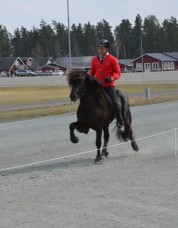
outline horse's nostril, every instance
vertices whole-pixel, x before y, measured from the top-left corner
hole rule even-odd
[[[71,101],[76,101],[77,100],[77,96],[75,94],[71,94],[70,97]]]

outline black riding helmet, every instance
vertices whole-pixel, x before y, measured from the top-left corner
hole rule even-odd
[[[109,42],[109,41],[105,39],[100,39],[97,44],[97,47],[103,46],[109,49],[109,45],[110,47]]]

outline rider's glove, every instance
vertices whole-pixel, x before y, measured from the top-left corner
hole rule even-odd
[[[113,81],[114,80],[110,77],[106,77],[108,78],[105,78],[105,83],[109,83]]]

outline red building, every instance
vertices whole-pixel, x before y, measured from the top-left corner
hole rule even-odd
[[[119,63],[121,71],[121,72],[126,73],[128,72],[132,72],[133,68],[133,62],[132,64],[133,60],[134,59],[119,59]]]
[[[14,75],[16,70],[23,69],[27,69],[27,67],[23,61],[20,57],[0,57],[0,74],[2,71],[5,75],[10,76]]]
[[[142,71],[142,65],[143,67],[143,71],[163,71],[174,70],[178,70],[178,59],[175,58],[162,53],[147,53],[142,56],[138,57],[137,59],[133,60],[133,71],[137,72]]]

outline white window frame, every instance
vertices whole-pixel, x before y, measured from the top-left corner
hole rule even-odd
[[[158,70],[159,68],[159,62],[153,62],[152,65],[152,70]]]
[[[170,70],[171,69],[171,65],[170,62],[167,62],[167,69]]]
[[[167,62],[164,62],[163,65],[163,69],[166,70],[167,70]]]
[[[175,68],[174,62],[171,62],[171,70],[174,70]]]
[[[136,71],[142,71],[142,63],[136,63]]]
[[[144,63],[144,70],[146,71],[150,71],[151,69],[151,64],[149,63]]]

